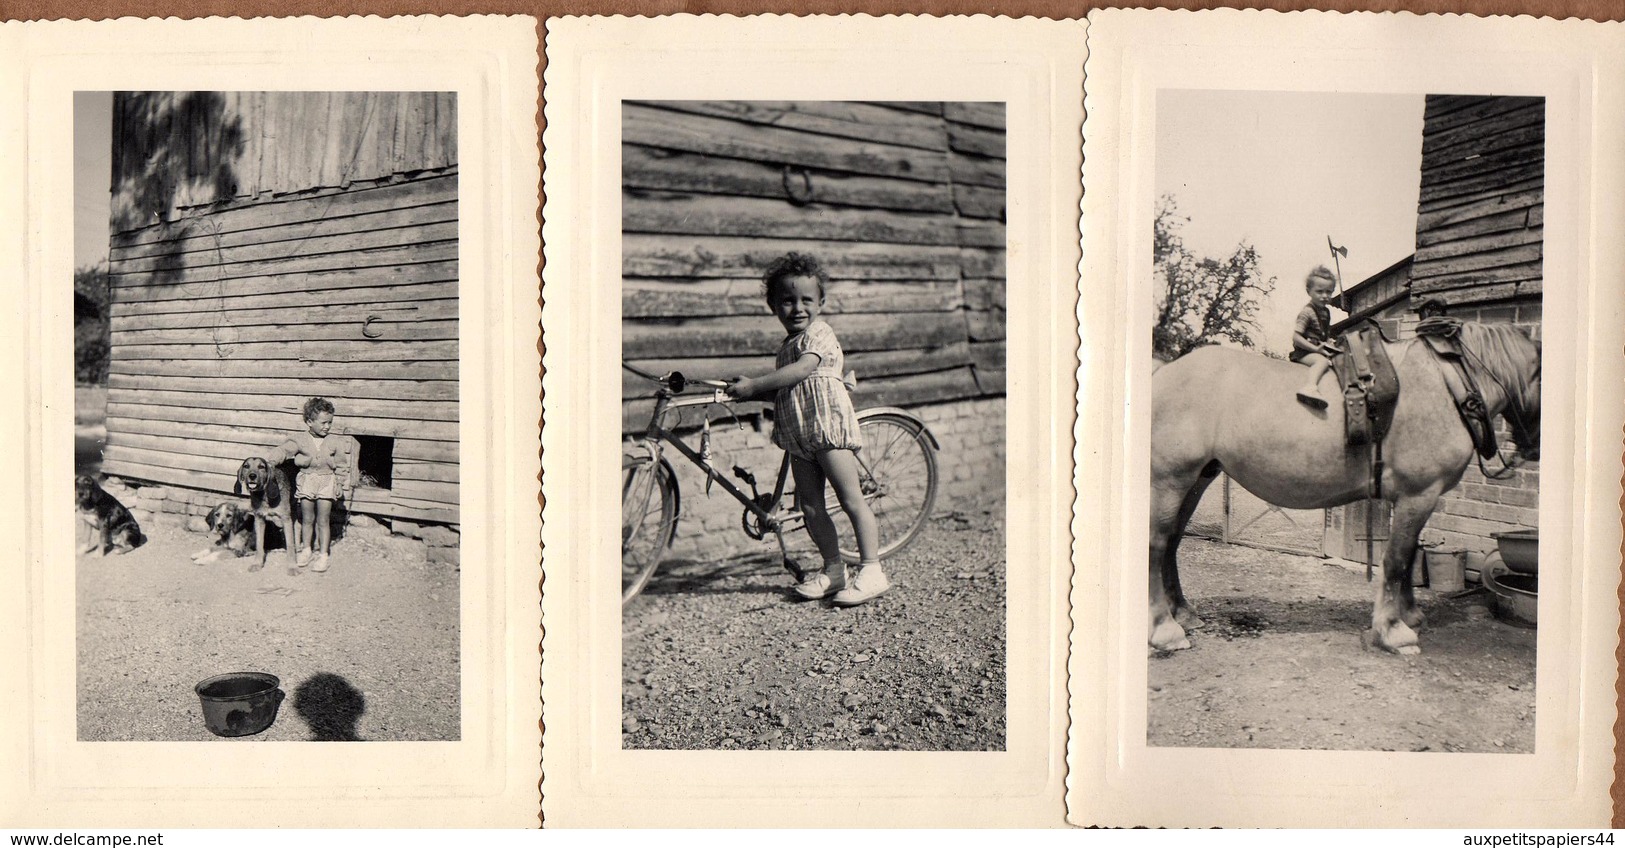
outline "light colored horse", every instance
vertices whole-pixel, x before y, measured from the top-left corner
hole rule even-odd
[[[1155,369],[1153,376],[1149,574],[1149,644],[1157,650],[1189,648],[1186,630],[1200,625],[1180,587],[1176,556],[1183,532],[1208,484],[1222,471],[1262,500],[1285,508],[1322,509],[1366,498],[1370,480],[1369,447],[1346,447],[1340,389],[1330,371],[1320,385],[1330,408],[1318,410],[1296,400],[1303,366],[1228,347],[1209,346]],[[1386,345],[1401,385],[1391,428],[1384,440],[1383,496],[1394,504],[1392,525],[1368,637],[1383,649],[1399,653],[1418,653],[1416,631],[1424,616],[1415,604],[1410,573],[1419,534],[1443,494],[1458,484],[1476,449],[1448,389],[1447,381],[1460,382],[1452,367],[1420,339]],[[1483,394],[1490,418],[1504,413],[1523,458],[1538,459],[1540,375],[1539,345],[1514,326],[1462,323],[1459,336],[1467,370]]]

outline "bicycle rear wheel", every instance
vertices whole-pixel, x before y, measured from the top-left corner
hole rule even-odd
[[[916,538],[930,514],[937,488],[937,471],[931,438],[915,420],[892,413],[877,413],[865,416],[860,413],[859,418],[864,447],[858,454],[861,486],[867,501],[875,515],[879,531],[879,557],[884,558],[902,550]],[[846,520],[837,522],[841,555],[850,563],[858,563],[859,554],[854,533]],[[825,489],[830,515],[843,515],[832,490]]]
[[[626,605],[642,591],[654,573],[674,537],[678,508],[674,472],[664,460],[657,461],[649,457],[630,457],[623,461],[622,482],[622,605]]]

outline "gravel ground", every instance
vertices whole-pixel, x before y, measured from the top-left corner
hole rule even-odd
[[[715,562],[668,562],[623,615],[623,747],[668,749],[1003,750],[1005,746],[1005,580],[1003,503],[975,511],[936,516],[908,549],[885,564],[894,589],[866,605],[848,609],[795,599],[776,552]],[[800,561],[815,564],[817,555],[805,549]]]
[[[249,558],[196,566],[188,557],[206,545],[204,538],[159,515],[143,523],[149,542],[129,554],[100,558],[82,554],[77,561],[77,725],[79,740],[210,740],[193,686],[205,678],[230,671],[262,671],[277,675],[287,696],[273,725],[252,740],[453,740],[460,739],[458,577],[455,567],[425,563],[422,543],[389,535],[381,528],[353,531],[333,544],[331,571],[288,576],[286,553],[275,547],[264,570],[248,573]]]
[[[1191,633],[1192,649],[1152,653],[1149,662],[1148,744],[1155,746],[1510,753],[1534,751],[1536,630],[1497,621],[1490,613],[1490,600],[1481,592],[1453,598],[1417,588],[1418,601],[1428,618],[1420,632],[1422,654],[1404,657],[1362,647],[1361,632],[1369,626],[1374,589],[1361,572],[1318,558],[1282,554],[1187,537],[1181,547],[1181,577],[1188,599],[1207,625]]]

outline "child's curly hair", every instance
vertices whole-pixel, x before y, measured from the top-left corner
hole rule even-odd
[[[1318,279],[1323,279],[1335,285],[1337,281],[1331,270],[1323,265],[1319,265],[1310,271],[1305,280],[1305,290],[1307,291],[1313,282]]]
[[[303,407],[303,420],[312,422],[319,413],[324,412],[336,415],[336,408],[329,400],[319,397],[313,397],[306,401]]]
[[[820,301],[824,296],[829,280],[828,273],[816,257],[798,252],[789,252],[770,263],[763,274],[763,294],[769,305],[773,304],[776,291],[783,281],[792,277],[807,276],[816,278],[819,284]]]

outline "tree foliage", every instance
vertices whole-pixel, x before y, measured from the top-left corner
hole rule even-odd
[[[75,378],[77,383],[103,385],[107,383],[110,335],[108,276],[105,264],[76,269],[74,277]]]
[[[1158,200],[1154,225],[1154,280],[1156,291],[1153,354],[1161,360],[1172,360],[1200,346],[1226,340],[1248,348],[1255,348],[1260,329],[1255,319],[1263,298],[1273,291],[1277,280],[1262,276],[1257,250],[1243,239],[1229,257],[1222,259],[1195,256],[1184,244],[1179,230],[1190,220],[1179,215],[1177,201],[1169,194]]]

